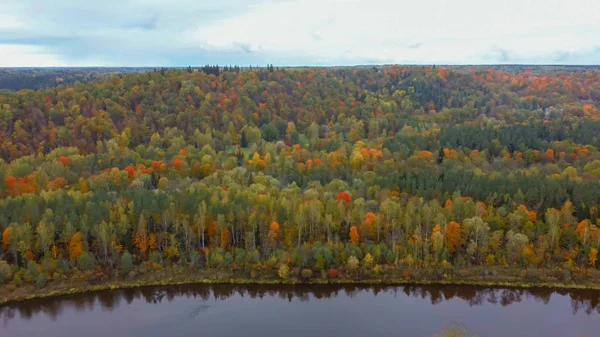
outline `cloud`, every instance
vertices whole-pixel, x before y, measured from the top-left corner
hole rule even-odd
[[[0,9],[0,53],[10,53],[10,57],[0,58],[0,64],[15,66],[34,63],[63,65],[140,66],[181,66],[210,63],[230,64],[331,65],[394,63],[476,64],[481,63],[600,63],[600,23],[596,17],[600,10],[600,2],[592,0],[573,0],[569,2],[550,0],[507,0],[500,2],[473,0],[423,0],[418,2],[389,0],[234,0],[227,1],[193,0],[174,0],[167,3],[157,0],[110,0],[91,2],[68,0],[8,0]]]
[[[51,54],[44,52],[43,48],[35,46],[19,45],[13,45],[5,44],[0,46],[0,50],[2,54],[0,58],[0,67],[11,67],[15,66],[26,67],[53,67],[62,65],[58,56],[58,55]]]
[[[159,16],[157,13],[151,13],[153,14],[144,15],[139,18],[135,19],[130,22],[127,22],[121,25],[122,28],[138,28],[146,30],[154,30],[157,28],[157,24]]]

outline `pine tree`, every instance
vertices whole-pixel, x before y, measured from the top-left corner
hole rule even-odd
[[[240,146],[243,148],[247,148],[248,146],[248,142],[246,137],[246,133],[244,132],[242,132],[241,140],[240,142]]]

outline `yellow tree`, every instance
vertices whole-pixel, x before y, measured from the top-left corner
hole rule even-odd
[[[10,247],[11,241],[11,236],[12,226],[7,226],[3,232],[2,237],[2,246],[4,251],[8,251]]]
[[[446,238],[448,249],[450,253],[450,254],[454,254],[457,249],[460,245],[461,237],[461,227],[457,222],[451,221],[448,225],[446,233]]]
[[[231,233],[228,228],[224,227],[221,231],[220,236],[220,244],[221,248],[225,248],[224,249],[229,247],[231,243]]]
[[[142,214],[139,221],[137,230],[135,233],[133,238],[135,247],[139,249],[143,256],[145,255],[149,247],[149,239],[147,231],[147,224],[145,219]]]
[[[69,255],[71,259],[71,260],[75,260],[81,255],[84,253],[83,241],[80,232],[76,232],[71,238],[68,245]]]
[[[358,231],[356,226],[351,226],[350,231],[350,239],[352,243],[356,245],[358,244],[360,239]]]
[[[441,232],[441,227],[440,225],[436,225],[433,229],[433,234],[432,232],[431,239],[432,250],[434,253],[436,262],[439,258],[443,249],[444,239],[443,235]]]
[[[270,224],[269,229],[269,242],[271,247],[275,248],[279,234],[279,231],[280,227],[278,223],[274,221]]]
[[[591,267],[595,267],[596,265],[597,260],[598,256],[598,250],[595,248],[591,248],[588,256],[589,264]]]

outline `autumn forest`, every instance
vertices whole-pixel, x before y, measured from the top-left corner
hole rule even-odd
[[[158,69],[89,76],[89,80],[16,91],[0,91],[0,294],[64,283],[98,284],[118,280],[141,280],[181,274],[211,280],[237,279],[280,282],[333,282],[337,280],[472,281],[585,284],[598,279],[600,236],[600,69],[581,67],[402,67],[278,68],[271,65],[263,68],[217,67]]]

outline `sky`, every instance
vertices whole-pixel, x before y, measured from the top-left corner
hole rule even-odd
[[[317,66],[377,64],[600,64],[600,0],[410,0],[140,0],[0,0],[0,67],[69,66],[179,66],[212,64],[237,65]]]

